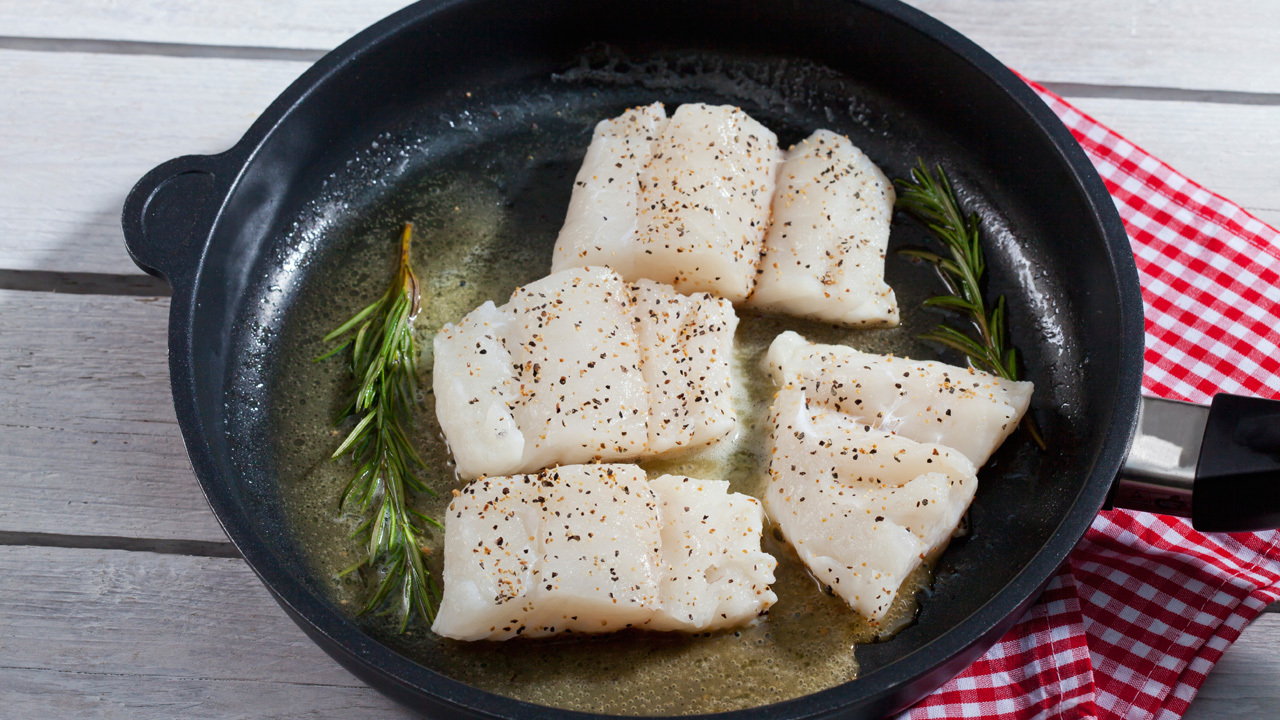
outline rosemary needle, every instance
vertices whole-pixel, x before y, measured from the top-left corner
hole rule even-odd
[[[1001,295],[988,311],[980,287],[985,267],[980,231],[980,219],[976,213],[965,214],[944,171],[938,166],[934,175],[921,160],[909,178],[894,181],[903,189],[896,206],[925,226],[949,250],[949,257],[923,249],[902,249],[901,253],[936,265],[949,293],[932,297],[924,301],[925,306],[955,311],[969,318],[977,335],[976,339],[957,327],[944,323],[919,337],[953,348],[964,354],[975,367],[1009,380],[1018,380],[1017,353],[1007,334],[1005,299]],[[1030,413],[1023,417],[1022,425],[1040,449],[1046,449],[1046,444]]]
[[[408,260],[413,226],[407,223],[403,230],[398,264],[394,280],[383,295],[323,338],[326,343],[348,338],[317,360],[327,359],[350,347],[351,371],[355,383],[350,400],[339,415],[339,423],[355,418],[356,424],[331,457],[337,459],[350,451],[355,471],[341,498],[340,507],[345,511],[356,511],[366,516],[351,537],[362,537],[365,543],[364,558],[339,574],[344,576],[360,568],[370,568],[379,575],[378,586],[360,612],[374,611],[390,601],[401,617],[400,631],[404,633],[413,615],[429,623],[434,619],[437,590],[423,559],[425,524],[442,528],[439,522],[411,507],[414,493],[433,493],[415,474],[426,466],[411,442],[412,411],[417,403],[416,349],[411,328],[420,306],[419,284]]]

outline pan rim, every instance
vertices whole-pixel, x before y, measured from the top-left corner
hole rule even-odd
[[[1111,416],[1100,423],[1112,428],[1083,480],[1080,491],[1045,544],[1014,578],[967,618],[900,659],[849,682],[805,696],[768,705],[720,713],[677,716],[695,719],[740,719],[784,716],[802,718],[827,714],[856,702],[878,707],[891,703],[894,692],[964,655],[977,644],[985,648],[1018,619],[1080,541],[1103,504],[1115,474],[1124,459],[1136,421],[1142,381],[1143,313],[1137,273],[1122,222],[1099,175],[1069,131],[1021,78],[967,38],[924,13],[894,0],[843,0],[873,10],[933,40],[978,71],[1022,110],[1049,139],[1062,162],[1071,169],[1107,243],[1108,259],[1118,287],[1121,355]],[[185,291],[175,292],[170,321],[171,384],[183,437],[203,491],[228,537],[288,614],[329,653],[341,652],[343,664],[389,682],[412,694],[426,693],[458,710],[496,718],[540,717],[589,718],[602,716],[541,706],[486,692],[431,670],[361,631],[355,622],[330,608],[298,579],[268,547],[258,541],[249,516],[223,493],[224,480],[217,471],[200,420],[190,354],[197,295],[205,262],[202,256]],[[315,88],[404,27],[429,22],[430,16],[462,4],[465,0],[425,0],[385,18],[336,48],[305,72],[270,105],[233,148],[217,157],[226,166],[240,165],[231,180],[222,207],[234,193],[260,147]],[[223,213],[219,211],[205,240],[206,246]]]

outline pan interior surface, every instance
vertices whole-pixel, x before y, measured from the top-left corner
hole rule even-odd
[[[302,242],[321,251],[282,318],[279,372],[274,382],[274,446],[283,499],[302,552],[328,595],[345,608],[358,607],[370,586],[355,573],[338,583],[336,573],[359,560],[350,514],[340,521],[334,505],[350,472],[349,463],[326,461],[336,442],[329,420],[342,407],[345,366],[340,362],[308,363],[326,350],[318,338],[371,299],[390,275],[399,224],[412,220],[417,231],[414,261],[423,282],[424,310],[417,320],[425,387],[430,387],[430,339],[442,323],[456,321],[486,299],[501,303],[517,286],[544,276],[575,173],[595,122],[639,103],[699,101],[740,105],[791,143],[819,126],[848,133],[893,175],[904,175],[915,155],[899,145],[911,130],[886,127],[893,113],[868,93],[811,65],[690,55],[644,61],[604,57],[533,85],[472,91],[477,106],[447,119],[422,120],[402,135],[384,135],[332,182],[332,198],[318,201],[296,232]],[[853,644],[871,642],[876,634],[839,600],[824,593],[771,537],[768,549],[783,560],[775,589],[781,597],[769,617],[755,627],[707,637],[645,633],[553,640],[466,644],[443,640],[421,630],[397,637],[393,621],[363,620],[369,632],[434,670],[489,691],[554,707],[621,714],[671,714],[740,709],[800,696],[848,681],[858,672]],[[888,279],[899,292],[907,322],[890,330],[845,330],[826,325],[745,313],[738,339],[755,366],[774,334],[794,328],[811,339],[846,342],[861,349],[920,357],[937,355],[914,338],[941,317],[915,308],[938,284],[930,269],[893,256]],[[1012,560],[1011,547],[1036,547],[1020,515],[977,521],[973,539],[960,541],[940,566],[934,603],[944,603],[958,575],[978,580],[963,564],[969,542]],[[419,419],[417,444],[435,470],[427,478],[440,495],[420,508],[440,519],[455,482],[428,393]],[[982,477],[982,487],[1022,488],[1033,496],[1040,458],[1019,434]],[[831,94],[814,107],[779,103],[785,91],[814,76],[829,81]],[[758,453],[733,480],[736,490],[760,495],[767,458],[767,428]],[[1031,353],[1037,374],[1070,373],[1069,347]],[[900,219],[894,231],[894,247],[928,242],[915,226]],[[1036,404],[1061,408],[1053,383],[1042,382]],[[1009,288],[1024,309],[1050,294]],[[797,76],[780,90],[750,78],[788,75]],[[1032,318],[1016,318],[1015,337],[1025,338],[1036,325]],[[443,547],[437,534],[432,564],[437,576]],[[976,505],[982,512],[998,507],[987,492]],[[940,156],[929,154],[965,172],[950,153]]]
[[[382,104],[333,103],[320,94],[300,102],[281,128],[267,137],[230,198],[205,261],[222,275],[198,287],[195,322],[217,330],[194,342],[198,392],[207,393],[205,424],[227,460],[215,502],[234,506],[291,589],[272,586],[288,604],[346,618],[334,636],[353,628],[434,672],[486,691],[550,706],[620,714],[674,714],[751,708],[810,694],[860,678],[846,688],[888,677],[894,668],[967,621],[1028,567],[1062,523],[1092,471],[1107,433],[1119,354],[1115,283],[1100,232],[1063,162],[1026,117],[994,117],[988,125],[954,108],[961,98],[931,98],[921,70],[868,64],[865,49],[845,58],[779,38],[749,51],[678,38],[665,47],[615,31],[609,42],[585,42],[566,30],[553,48],[512,48],[518,61],[442,71],[443,80],[403,66],[407,57],[446,52],[404,32],[347,74],[362,79],[407,74],[402,88],[366,81],[361,93],[390,98]],[[1036,391],[1032,406],[1051,447],[1043,453],[1016,432],[981,473],[968,534],[938,559],[931,583],[922,576],[915,619],[888,641],[851,647],[873,638],[840,601],[825,595],[785,557],[788,551],[768,538],[766,548],[780,557],[779,602],[758,627],[707,637],[641,633],[585,639],[463,644],[440,640],[422,628],[401,636],[384,619],[354,614],[365,589],[357,574],[339,582],[334,572],[356,560],[351,517],[340,518],[337,503],[350,464],[327,459],[340,438],[331,424],[346,381],[341,361],[311,362],[326,349],[318,339],[382,290],[391,274],[396,231],[406,220],[415,223],[414,265],[423,281],[424,309],[417,322],[424,387],[430,387],[430,336],[487,299],[501,303],[516,286],[545,275],[578,166],[596,122],[632,106],[656,101],[736,104],[777,133],[784,147],[823,127],[846,134],[891,177],[904,177],[919,159],[945,166],[967,207],[983,214],[990,292],[1007,296],[1011,332]],[[931,269],[908,262],[892,250],[930,242],[919,226],[896,217],[886,274],[903,310],[903,324],[895,329],[850,331],[802,321],[745,314],[739,340],[756,352],[783,328],[868,350],[964,363],[914,338],[943,318],[918,306],[940,286]],[[438,461],[446,457],[428,395],[417,419],[418,445]],[[442,462],[428,482],[440,495],[420,505],[438,517],[457,483]],[[995,88],[969,101],[1013,107]],[[752,490],[750,473],[742,472],[735,489]],[[449,46],[444,29],[431,42]]]

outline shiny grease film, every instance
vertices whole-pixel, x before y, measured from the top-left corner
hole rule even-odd
[[[480,97],[470,110],[423,120],[423,130],[384,138],[329,184],[332,197],[320,199],[300,220],[294,233],[311,248],[324,248],[285,325],[283,367],[274,389],[276,447],[282,495],[300,546],[334,602],[354,615],[369,589],[358,573],[339,580],[337,572],[360,559],[356,542],[348,539],[356,520],[340,517],[336,505],[350,473],[349,462],[327,460],[342,435],[331,426],[347,381],[342,361],[310,362],[326,350],[319,338],[365,303],[391,273],[396,230],[406,220],[415,223],[414,266],[421,280],[423,307],[416,326],[423,396],[414,439],[431,469],[423,479],[437,496],[419,498],[419,510],[440,518],[458,482],[436,421],[431,386],[431,337],[445,322],[454,322],[486,300],[504,303],[514,288],[546,274],[574,176],[596,120],[660,98],[672,109],[682,101],[737,103],[789,143],[818,127],[830,127],[858,139],[869,111],[847,95],[840,106],[814,104],[811,67],[746,74],[722,67],[694,68],[695,81],[681,83],[650,67],[640,77],[619,71],[615,65],[586,62],[578,69],[508,102],[499,97],[486,109]],[[816,584],[792,552],[766,529],[765,549],[780,560],[773,588],[780,599],[764,619],[750,627],[707,635],[632,632],[528,641],[460,643],[437,637],[422,627],[398,636],[393,620],[359,616],[368,632],[435,671],[490,692],[553,707],[634,715],[675,714],[741,709],[802,696],[851,680],[858,671],[855,647],[911,620],[918,591],[930,585],[928,567],[918,571],[905,582],[891,613],[879,631]],[[767,410],[774,389],[758,364],[773,337],[788,328],[818,342],[839,342],[872,352],[932,356],[914,337],[937,319],[915,310],[931,282],[930,272],[891,255],[886,270],[903,310],[903,325],[885,330],[856,330],[741,311],[734,361],[735,401],[741,428],[737,443],[702,456],[642,463],[651,477],[668,472],[729,480],[734,491],[760,496],[766,477],[768,450]],[[439,578],[443,533],[433,534],[429,564]]]

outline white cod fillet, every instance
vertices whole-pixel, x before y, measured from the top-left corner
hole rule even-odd
[[[630,287],[633,304],[633,318],[642,355],[642,371],[651,395],[647,453],[658,454],[701,446],[724,438],[734,432],[736,416],[732,404],[726,401],[732,397],[730,365],[734,336],[738,320],[730,303],[703,293],[688,296],[677,293],[669,286],[647,280],[641,280]]]
[[[519,469],[531,470],[594,459],[609,460],[642,454],[647,442],[649,395],[640,366],[641,356],[631,323],[629,290],[618,275],[603,268],[588,268],[551,275],[517,289],[503,309],[511,319],[510,331],[503,340],[511,356],[518,394],[512,414],[526,441]],[[472,442],[465,433],[460,442]]]
[[[658,499],[661,530],[660,610],[646,627],[655,630],[706,631],[741,625],[757,617],[776,602],[776,596],[769,587],[774,580],[775,558],[761,550],[763,513],[759,500],[747,495],[729,492],[728,481],[711,481],[671,475],[664,475],[652,481],[651,486]]]
[[[1029,406],[1035,384],[1025,381],[1011,381],[971,368],[962,368],[934,361],[916,363],[908,359],[864,353],[846,346],[810,343],[793,331],[784,332],[774,339],[765,360],[778,384],[793,383],[802,389],[811,403],[819,403],[876,427],[919,442],[937,443],[956,449],[980,468],[1018,425]]]
[[[760,551],[762,512],[754,498],[725,492],[726,485],[664,475],[650,486],[641,470],[633,465],[581,465],[560,467],[532,475],[482,478],[471,483],[452,500],[445,518],[444,592],[432,631],[457,640],[505,640],[516,636],[535,637],[571,632],[610,632],[629,627],[697,631],[750,623],[777,599],[768,587],[773,580],[774,558]]]
[[[736,303],[745,300],[753,289],[781,156],[775,134],[737,108],[696,103],[681,105],[668,121],[661,104],[636,108],[598,125],[576,181],[566,218],[553,254],[553,273],[572,266],[608,265],[630,282],[645,278],[672,285],[681,293],[708,292]]]
[[[438,416],[448,435],[450,427],[468,433],[467,442],[450,443],[458,471],[465,477],[474,477],[490,467],[500,474],[521,467],[526,442],[512,412],[519,396],[510,356],[504,343],[510,327],[509,316],[489,301],[472,311],[456,325],[445,325],[433,340],[434,361],[433,388]]]
[[[640,172],[639,248],[635,257],[636,275],[669,284],[682,292],[705,291],[738,303],[746,299],[753,288],[774,191],[776,171],[781,157],[775,134],[737,108],[696,103],[679,106],[655,147],[650,165]]]
[[[660,102],[630,109],[617,118],[603,120],[596,125],[591,143],[576,178],[565,221],[556,243],[551,269],[553,273],[574,266],[610,266],[625,277],[633,278],[638,206],[638,174],[650,161],[653,145],[666,127],[667,119],[664,107]]]
[[[897,325],[899,318],[894,291],[884,282],[884,264],[895,197],[892,183],[868,157],[844,137],[827,130],[819,130],[789,150],[778,172],[778,187],[772,201],[772,218],[767,232],[756,287],[747,304],[763,310],[819,319],[849,325]]]
[[[608,267],[567,269],[518,289],[501,308],[486,302],[455,325],[445,325],[434,339],[433,385],[437,416],[455,458],[459,475],[464,478],[532,472],[554,465],[639,457],[710,444],[736,429],[728,369],[737,320],[729,303],[703,295],[692,297],[676,294],[671,288],[646,281],[631,287]]]
[[[764,508],[816,578],[871,621],[883,620],[903,582],[928,555],[945,547],[970,503],[978,485],[974,466],[962,454],[944,446],[920,443],[875,429],[827,407],[807,405],[803,391],[789,384],[778,393],[773,404],[773,446]]]

